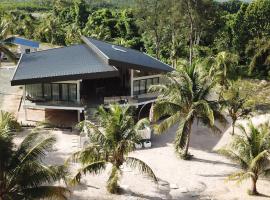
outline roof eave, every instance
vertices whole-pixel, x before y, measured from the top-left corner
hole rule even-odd
[[[67,75],[62,76],[46,77],[37,78],[25,79],[15,80],[11,80],[11,86],[25,85],[28,84],[46,83],[61,81],[77,80],[86,79],[106,78],[107,78],[120,76],[118,71],[109,71],[107,72],[100,72],[83,74]]]
[[[159,69],[147,66],[142,66],[130,63],[125,62],[121,62],[117,60],[109,59],[108,60],[108,64],[112,66],[124,68],[128,68],[131,69],[147,71],[156,72],[165,73],[173,71],[173,68],[168,67],[168,70],[164,69]]]

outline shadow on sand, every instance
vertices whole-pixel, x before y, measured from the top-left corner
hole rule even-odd
[[[221,132],[222,133],[213,133],[213,131],[199,123],[195,122],[193,123],[192,129],[190,146],[194,149],[201,150],[208,152],[213,152],[213,150],[212,150],[217,144],[220,140],[225,132],[230,128],[230,123],[229,123],[225,126],[218,125]],[[165,146],[173,145],[173,144],[178,126],[179,125],[174,125],[174,126],[164,133],[160,134],[155,134],[153,133],[151,138],[152,144],[152,148],[167,147]]]

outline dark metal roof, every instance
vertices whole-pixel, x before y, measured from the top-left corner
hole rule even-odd
[[[142,70],[149,70],[161,72],[169,72],[173,70],[170,66],[144,53],[133,49],[127,48],[97,40],[96,40],[92,38],[82,36],[82,40],[91,48],[98,54],[106,60],[109,65],[112,65],[118,67],[125,67]]]
[[[35,48],[39,48],[39,43],[35,41],[28,40],[23,38],[15,37],[9,37],[11,38],[6,38],[8,39],[4,40],[4,42],[18,45],[22,45],[31,47]]]
[[[75,45],[67,47],[58,48],[35,52],[27,54],[23,54],[18,64],[17,68],[11,81],[11,85],[20,85],[32,83],[46,82],[63,81],[72,80],[102,78],[119,76],[118,68],[125,67],[134,69],[154,71],[157,72],[169,72],[173,70],[169,65],[165,64],[150,56],[139,51],[115,45],[82,36],[82,40],[86,43],[82,45]]]
[[[20,60],[11,82],[11,85],[19,85],[31,83],[46,82],[57,81],[74,80],[95,78],[106,77],[111,77],[118,76],[118,70],[111,66],[106,63],[96,55],[97,54],[86,45],[73,45],[73,46],[58,48],[35,52],[27,54],[23,54]]]

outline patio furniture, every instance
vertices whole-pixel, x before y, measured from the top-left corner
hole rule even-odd
[[[145,148],[150,148],[151,146],[151,141],[147,141],[143,142],[144,149]]]
[[[138,149],[142,149],[143,146],[142,143],[138,143],[140,144],[135,144],[135,148]]]

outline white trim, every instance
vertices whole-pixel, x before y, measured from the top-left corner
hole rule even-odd
[[[158,78],[162,77],[161,76],[161,74],[157,74],[159,75],[153,75],[145,76],[137,77],[133,78],[134,82],[136,80],[148,79],[155,78],[159,77]]]
[[[15,70],[11,79],[11,82],[13,80],[17,71],[19,65],[24,54],[21,54],[20,58],[18,62]]]
[[[24,109],[31,108],[37,108],[48,109],[63,110],[71,110],[84,111],[84,107],[73,107],[57,106],[41,105],[27,105],[26,103],[23,107]]]

